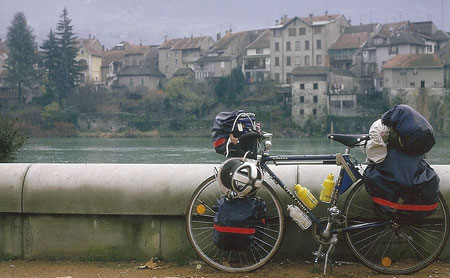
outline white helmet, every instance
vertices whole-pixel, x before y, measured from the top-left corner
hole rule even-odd
[[[238,197],[242,197],[255,192],[259,188],[261,187],[263,180],[263,173],[260,168],[256,164],[256,162],[242,160],[242,158],[232,158],[227,160],[223,163],[219,169],[217,177],[220,189],[222,190],[222,192],[228,195]]]

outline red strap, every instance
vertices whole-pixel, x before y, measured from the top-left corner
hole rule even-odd
[[[215,224],[214,227],[218,232],[230,233],[243,234],[255,234],[256,231],[255,228],[243,228],[233,227],[219,226]]]
[[[402,210],[419,211],[430,211],[435,209],[438,207],[438,203],[437,203],[430,205],[413,205],[401,204],[390,202],[390,201],[375,197],[372,197],[373,202],[374,202],[381,205],[390,207],[390,208]]]
[[[215,148],[220,145],[224,144],[226,140],[224,139],[226,138],[221,138],[213,142],[213,147]]]

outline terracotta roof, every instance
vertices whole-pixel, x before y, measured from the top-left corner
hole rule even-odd
[[[292,75],[326,75],[329,70],[327,67],[317,66],[300,66],[302,67],[297,67],[292,70]]]
[[[421,38],[413,35],[412,33],[405,31],[400,31],[392,36],[390,40],[390,45],[403,45],[407,44],[420,45],[425,45],[425,41]]]
[[[369,34],[366,32],[362,32],[360,33],[356,33],[344,34],[339,37],[335,44],[334,44],[329,48],[332,49],[348,49],[359,48],[363,47],[369,38]]]
[[[259,37],[249,44],[246,48],[249,49],[266,48],[270,48],[270,44],[271,34],[270,30],[265,30]]]
[[[444,67],[440,60],[438,56],[434,54],[401,54],[395,56],[384,64],[382,68],[388,68],[392,69],[399,68],[421,68],[440,67]]]
[[[371,23],[373,24],[356,25],[352,26],[348,26],[344,28],[344,33],[348,34],[353,33],[369,32],[370,33],[375,31],[377,26],[380,25],[377,23]]]
[[[102,62],[102,66],[109,66],[111,62],[119,62],[123,60],[125,52],[124,50],[115,50],[113,51],[107,51],[103,52]]]
[[[161,77],[165,76],[162,73],[155,69],[149,68],[151,67],[131,66],[127,66],[117,73],[118,76],[154,76]]]
[[[400,22],[386,24],[383,24],[381,29],[378,33],[377,35],[387,38],[389,38],[397,31],[404,30],[408,30],[409,28],[409,21],[404,21]]]
[[[302,17],[301,19],[311,24],[315,22],[332,21],[336,20],[340,15],[341,14],[336,14],[332,15],[328,15],[312,16],[312,20],[311,21],[311,17]]]
[[[128,49],[125,50],[125,55],[139,55],[137,54],[143,55],[150,50],[151,47],[146,45],[130,45]]]
[[[191,49],[200,48],[202,42],[211,37],[205,36],[201,37],[180,38],[172,39],[164,41],[159,47],[161,49],[168,49],[168,48],[181,50],[182,49]]]
[[[218,41],[214,44],[210,51],[213,52],[222,52],[230,49],[234,47],[239,52],[244,52],[245,48],[252,42],[258,38],[265,30],[251,30],[247,31],[243,31],[234,33],[233,32],[229,32]],[[231,53],[236,55],[241,53]]]
[[[102,47],[100,43],[97,38],[93,37],[95,38],[81,39],[80,38],[79,43],[83,46],[89,51],[91,55],[100,56],[101,58],[103,52]]]

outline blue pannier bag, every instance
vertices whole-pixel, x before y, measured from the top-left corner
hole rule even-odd
[[[214,227],[213,240],[217,247],[225,251],[247,251],[254,246],[254,241],[256,236],[263,236],[257,231],[266,225],[265,224],[266,203],[262,199],[255,197],[233,198],[231,199],[224,196],[218,199],[216,206],[213,208],[216,212],[214,219]]]
[[[433,128],[426,118],[408,105],[401,104],[395,106],[384,114],[382,118],[382,123],[387,126],[392,128],[397,133],[400,138],[399,142],[389,142],[402,151],[412,155],[421,155],[431,150],[435,143],[435,139],[433,133]]]
[[[384,161],[378,164],[369,164],[364,173],[364,179],[366,183],[366,190],[372,198],[375,211],[394,214],[398,216],[404,216],[416,218],[431,215],[438,206],[439,183],[440,179],[434,170],[424,159],[424,155],[413,155],[405,153],[389,145],[387,155]]]
[[[251,154],[248,158],[256,158],[257,144],[254,137],[234,145],[229,142],[229,138],[230,134],[237,138],[250,132],[255,131],[256,126],[254,114],[247,113],[243,110],[237,110],[239,111],[227,112],[220,112],[215,118],[213,125],[211,139],[216,152],[227,157],[243,157],[249,150]]]

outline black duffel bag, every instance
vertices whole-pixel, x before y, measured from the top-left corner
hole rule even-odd
[[[214,225],[213,242],[221,249],[227,251],[245,251],[250,249],[254,244],[254,239],[257,234],[258,227],[264,226],[266,209],[265,201],[259,198],[255,197],[234,198],[232,199],[223,196],[218,199],[217,205],[213,208],[216,212],[214,219]]]

